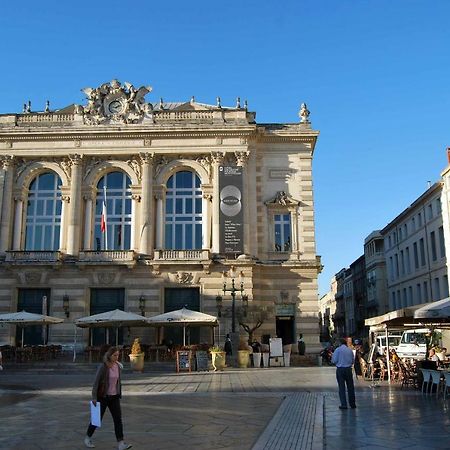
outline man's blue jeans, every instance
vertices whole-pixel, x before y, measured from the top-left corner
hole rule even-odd
[[[339,389],[339,394],[341,406],[346,407],[347,405],[346,392],[346,388],[348,392],[348,396],[350,407],[355,407],[355,395],[354,384],[353,380],[352,367],[346,368],[336,368],[336,377]]]

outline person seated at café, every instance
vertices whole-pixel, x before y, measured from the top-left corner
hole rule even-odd
[[[390,359],[393,363],[397,363],[399,360],[400,359],[395,349],[391,349],[390,352]]]
[[[448,358],[447,357],[447,349],[445,347],[441,347],[443,348],[439,351],[441,352],[436,352],[436,354],[441,362],[446,362]]]
[[[429,351],[428,359],[437,363],[437,364],[439,363],[439,359],[434,348],[431,348]]]

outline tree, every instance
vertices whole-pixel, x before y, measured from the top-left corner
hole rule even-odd
[[[239,324],[248,334],[248,340],[249,346],[253,341],[253,335],[256,330],[261,327],[263,323],[268,319],[269,313],[268,307],[263,307],[256,305],[252,305],[245,308],[239,308],[237,312],[237,316]]]

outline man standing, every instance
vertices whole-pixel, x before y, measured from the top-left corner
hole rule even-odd
[[[354,363],[354,355],[352,350],[347,345],[347,341],[345,338],[341,340],[341,344],[334,352],[332,356],[332,363],[336,365],[336,377],[339,389],[340,404],[339,409],[347,409],[346,389],[347,387],[349,403],[351,408],[356,408],[355,397],[355,393],[352,372],[352,367]]]

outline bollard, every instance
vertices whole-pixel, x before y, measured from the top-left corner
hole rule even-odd
[[[321,355],[318,355],[318,366],[321,367],[322,367],[322,359]]]

